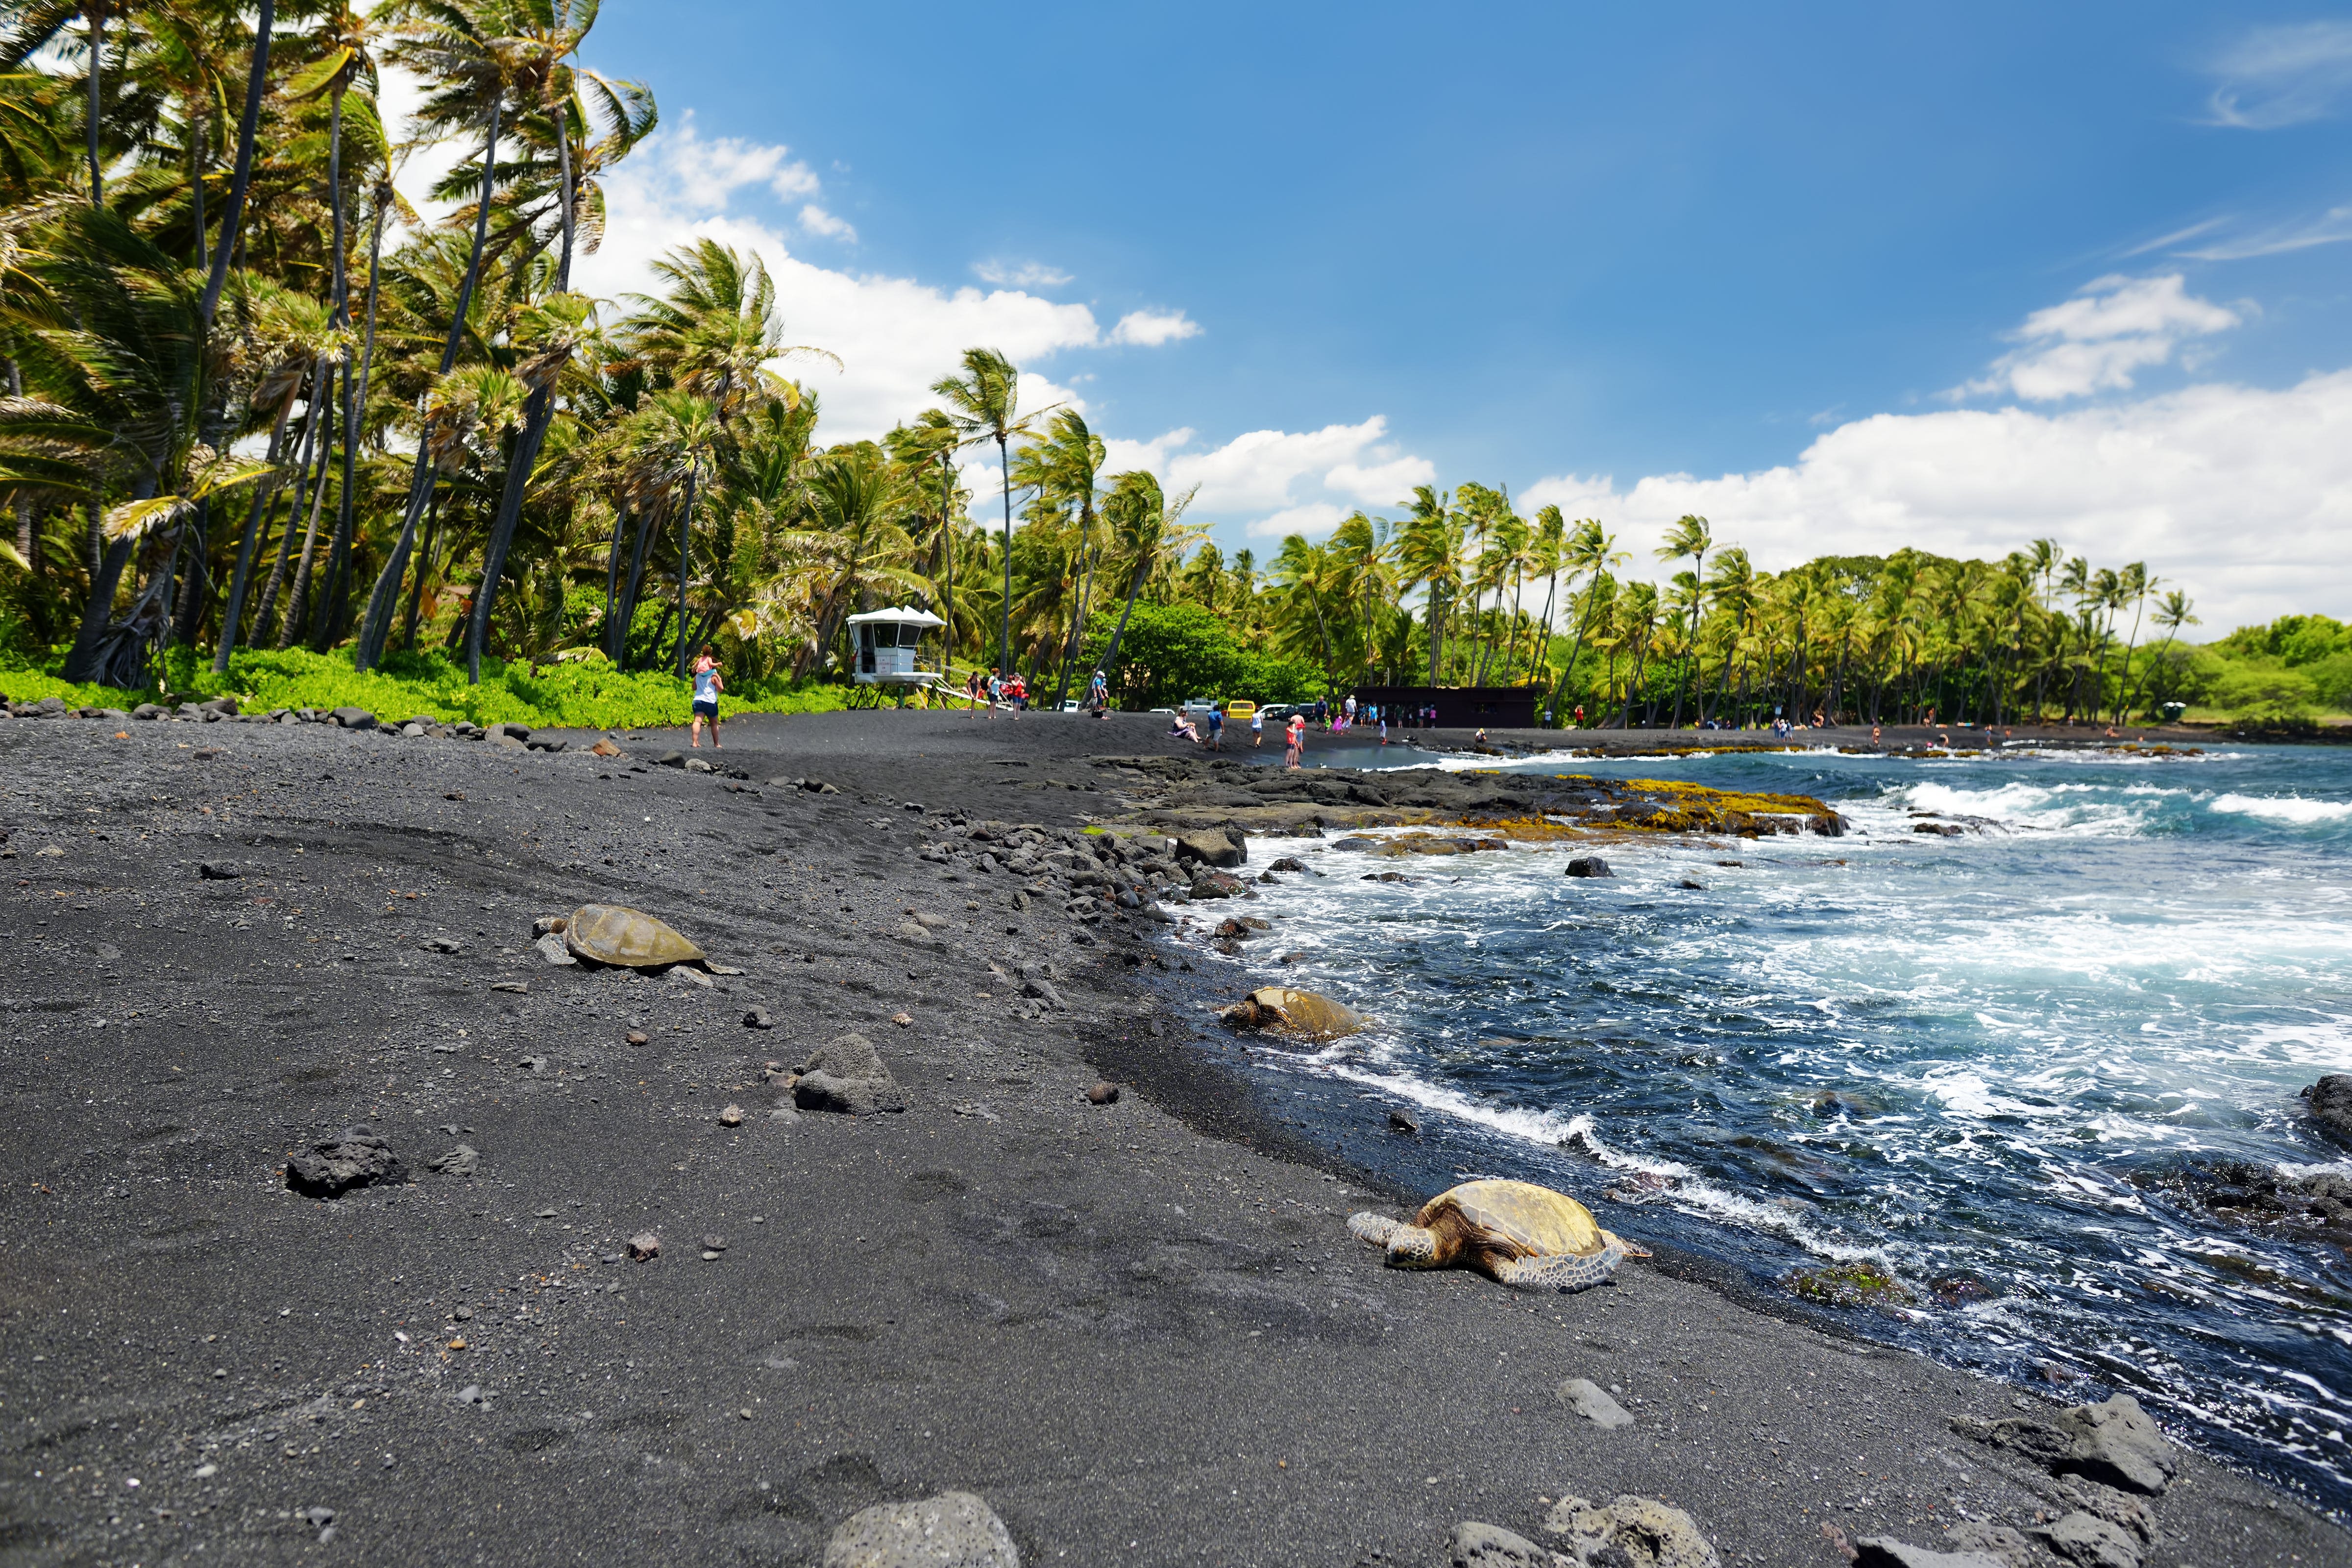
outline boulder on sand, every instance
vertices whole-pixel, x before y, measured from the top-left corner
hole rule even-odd
[[[2119,1394],[2102,1403],[2079,1406],[2062,1412],[2053,1422],[2021,1416],[1990,1422],[1969,1416],[1954,1417],[1953,1430],[1992,1447],[2017,1451],[2055,1475],[2077,1475],[2122,1490],[2157,1496],[2166,1489],[2178,1467],[2170,1444],[2132,1395]]]
[[[363,1127],[354,1127],[293,1154],[287,1159],[286,1178],[289,1187],[306,1195],[328,1200],[357,1187],[405,1183],[410,1177],[406,1167],[383,1139]]]
[[[1563,1555],[1569,1563],[1586,1568],[1718,1568],[1719,1557],[1688,1514],[1655,1500],[1622,1494],[1604,1507],[1576,1497],[1565,1497],[1550,1510],[1544,1525],[1547,1533],[1565,1537]]]
[[[1456,1525],[1450,1541],[1447,1559],[1448,1568],[1553,1568],[1561,1560],[1548,1550],[1506,1529],[1479,1521],[1465,1521]]]
[[[1244,864],[1246,859],[1246,845],[1223,829],[1207,827],[1181,834],[1174,839],[1174,853],[1180,862],[1201,862],[1214,868],[1227,868]]]
[[[876,1047],[865,1037],[853,1033],[839,1037],[818,1048],[798,1070],[800,1075],[793,1086],[794,1105],[800,1109],[860,1115],[905,1110],[904,1098]]]
[[[969,1492],[950,1491],[916,1501],[871,1507],[853,1515],[831,1533],[823,1555],[821,1568],[1019,1568],[1020,1555],[1006,1528],[983,1500]]]

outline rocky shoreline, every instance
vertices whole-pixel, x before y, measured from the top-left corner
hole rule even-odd
[[[908,1541],[958,1541],[972,1563],[1757,1563],[1929,1562],[1928,1549],[2003,1564],[2347,1561],[2339,1528],[2167,1442],[2134,1408],[2055,1405],[1799,1320],[1752,1313],[1668,1257],[1575,1296],[1528,1296],[1469,1274],[1398,1274],[1346,1234],[1348,1213],[1419,1200],[1288,1132],[1209,1011],[1256,984],[1212,945],[1258,867],[1225,831],[1475,826],[1473,836],[1832,829],[1820,814],[1620,784],[1344,773],[1270,788],[1155,747],[1156,721],[867,713],[730,721],[724,752],[684,753],[675,731],[482,737],[255,718],[0,725],[5,885],[0,1329],[0,1556],[10,1562],[552,1561],[632,1554],[680,1563],[926,1562]],[[653,912],[708,953],[662,971],[554,960],[535,924],[602,899]]]

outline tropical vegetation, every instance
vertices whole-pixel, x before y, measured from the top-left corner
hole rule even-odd
[[[2319,616],[2191,649],[2192,603],[2139,564],[2097,568],[2045,540],[1994,563],[1900,551],[1764,572],[1699,517],[1677,521],[1644,581],[1604,527],[1477,482],[1424,486],[1316,540],[1226,554],[1151,471],[1108,472],[1107,444],[1078,407],[1025,404],[1019,367],[983,346],[942,367],[929,406],[875,440],[824,441],[817,391],[792,373],[829,354],[793,337],[761,258],[704,238],[661,258],[651,292],[598,300],[573,288],[574,268],[603,238],[606,181],[659,124],[653,92],[581,64],[597,0],[26,0],[0,21],[0,485],[15,527],[0,543],[0,660],[9,695],[236,692],[289,705],[364,692],[380,710],[632,723],[667,713],[693,650],[716,646],[737,705],[802,708],[842,701],[856,612],[913,603],[944,618],[930,655],[950,679],[993,667],[1057,704],[1103,669],[1121,703],[1148,708],[1205,693],[1296,700],[1382,684],[1530,688],[1556,722],[1752,724],[1818,712],[1857,721],[2105,721],[2202,703],[2277,719],[2346,701],[2346,649]],[[403,202],[392,176],[418,147],[456,149],[427,219]],[[381,118],[382,73],[396,67],[423,88],[408,124]],[[959,454],[995,462],[995,493],[973,503]]]

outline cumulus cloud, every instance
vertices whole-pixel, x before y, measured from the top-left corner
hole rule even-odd
[[[1280,539],[1295,532],[1316,541],[1327,535],[1349,514],[1350,509],[1328,501],[1313,501],[1289,508],[1247,523],[1245,532],[1254,539]]]
[[[840,238],[854,243],[857,236],[854,226],[814,203],[803,205],[799,213],[799,224],[803,229],[824,237]]]
[[[2136,373],[2168,361],[2182,339],[2213,334],[2242,324],[2238,312],[2189,294],[2181,274],[2136,279],[2115,274],[2094,280],[2072,299],[2032,313],[2010,337],[2021,346],[1995,361],[1988,375],[1969,383],[1955,395],[2001,393],[2041,403],[2132,386]]]
[[[1181,310],[1163,311],[1139,310],[1121,317],[1110,335],[1110,342],[1152,347],[1200,335],[1202,329]]]
[[[1017,287],[943,289],[918,279],[820,266],[796,255],[782,217],[763,217],[755,204],[789,196],[800,204],[794,216],[801,231],[830,238],[855,239],[854,228],[813,200],[821,183],[783,148],[701,135],[689,114],[651,139],[606,179],[608,219],[603,247],[574,267],[578,287],[606,299],[655,290],[654,259],[704,235],[761,258],[774,279],[788,341],[818,346],[840,357],[842,369],[814,360],[791,360],[782,368],[804,381],[820,398],[824,440],[877,436],[936,402],[929,386],[955,370],[962,350],[982,344],[1000,349],[1023,367],[1022,408],[1087,405],[1071,388],[1077,377],[1050,361],[1113,342],[1087,305],[1056,302]]]
[[[1389,438],[1386,417],[1376,415],[1355,425],[1335,424],[1310,431],[1255,430],[1205,449],[1192,449],[1197,432],[1186,426],[1147,440],[1109,440],[1106,472],[1139,468],[1154,472],[1173,493],[1198,486],[1194,516],[1241,524],[1250,537],[1277,537],[1294,531],[1319,539],[1358,507],[1393,508],[1405,500],[1412,484],[1433,481],[1436,469],[1427,459],[1402,452]]]
[[[2352,373],[2339,371],[2279,391],[2211,383],[2152,398],[2053,415],[2018,408],[1879,416],[1848,423],[1817,439],[1792,465],[1709,479],[1683,474],[1647,477],[1621,491],[1608,477],[1561,475],[1528,487],[1521,509],[1557,501],[1570,518],[1595,517],[1616,531],[1642,574],[1668,524],[1688,511],[1710,518],[1719,542],[1745,544],[1761,568],[1780,570],[1822,553],[1885,553],[1906,544],[1954,556],[1996,559],[2042,536],[2105,565],[2137,560],[2197,599],[2209,634],[2294,611],[2352,614],[2352,567],[2340,545],[2352,529]]]
[[[1073,281],[1073,275],[1040,262],[1010,263],[999,260],[989,260],[974,264],[972,270],[983,282],[1019,288],[1057,287]]]
[[[2339,19],[2257,27],[2245,35],[2214,60],[2213,74],[2218,79],[2209,104],[2210,123],[2240,129],[2273,130],[2333,116],[2352,90],[2352,24]]]

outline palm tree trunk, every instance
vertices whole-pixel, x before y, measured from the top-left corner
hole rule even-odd
[[[33,506],[29,498],[20,495],[14,501],[16,526],[16,542],[18,554],[27,563],[28,569],[34,568],[34,545]],[[6,360],[7,377],[10,395],[15,398],[23,396],[23,385],[20,367],[14,358]]]
[[[421,609],[422,592],[427,576],[433,569],[438,540],[441,498],[437,490],[427,512],[422,548],[411,584],[411,595],[403,629],[402,647],[404,650],[414,650]]]
[[[614,608],[619,587],[619,572],[623,538],[629,520],[626,509],[615,505],[614,528],[608,552],[607,588],[603,619],[600,627],[600,640],[608,659],[617,664],[612,651]]]
[[[325,399],[328,360],[322,355],[314,361],[304,433],[299,449],[295,481],[289,487],[290,502],[288,520],[281,530],[278,555],[253,624],[251,640],[257,645],[269,638],[278,595],[285,581],[302,498],[311,484],[310,464],[319,454],[320,422]],[[216,660],[216,668],[225,668],[225,663]],[[276,510],[273,492],[271,510]]]
[[[1148,549],[1138,559],[1131,578],[1130,588],[1103,658],[1103,668],[1108,678],[1115,679],[1118,651],[1124,630],[1144,584],[1149,576],[1152,552]]]
[[[1003,590],[998,672],[1000,679],[1009,679],[1012,674],[1010,653],[1010,610],[1012,593],[1011,528],[1009,457],[1006,434],[1000,428],[994,436],[999,444],[1003,510]]]
[[[394,604],[412,551],[416,527],[438,479],[427,458],[429,442],[420,439],[402,528],[372,593],[353,660],[356,669],[371,668],[381,657]],[[454,364],[461,342],[486,244],[502,100],[495,95],[489,104],[476,227],[467,268],[454,309],[438,374],[446,375]],[[375,308],[372,262],[371,321]],[[380,235],[383,204],[380,200],[377,223]]]
[[[94,576],[92,590],[74,644],[63,668],[63,679],[80,683],[98,679],[111,625],[113,599],[123,572],[131,559],[136,542],[127,536],[107,546]],[[152,494],[153,480],[142,475],[133,485],[134,499],[145,499]]]
[[[310,515],[296,564],[287,610],[279,624],[276,646],[282,650],[291,646],[304,620],[311,575],[312,559],[333,453],[333,367],[331,362],[327,374],[326,396],[328,400],[320,440],[320,460],[310,506]]]
[[[90,0],[84,9],[88,24],[89,58],[87,79],[86,128],[87,159],[90,204],[94,208],[104,205],[100,149],[102,111],[102,71],[104,6],[100,0]]]
[[[201,304],[201,319],[209,331],[237,245],[244,203],[247,195],[261,106],[265,96],[274,15],[274,0],[258,0],[255,37],[250,62],[247,100],[240,122],[238,143],[229,197],[225,208],[220,240],[214,252],[212,268]]]
[[[505,563],[539,453],[554,411],[554,375],[532,395],[526,406],[523,429],[508,468],[499,505],[485,551],[482,577],[475,597],[467,647],[468,683],[478,683],[480,663]],[[556,282],[558,291],[567,289],[573,238],[573,218],[566,114],[560,107],[555,115],[561,174],[561,205],[563,237]],[[488,199],[488,168],[486,163],[482,212],[487,215]],[[681,610],[681,634],[687,629]]]
[[[655,516],[654,509],[648,508],[639,518],[632,552],[631,563],[614,634],[613,659],[623,670],[627,668],[627,643],[641,595]],[[658,636],[654,646],[658,647]]]
[[[676,673],[681,680],[688,676],[688,612],[687,595],[688,573],[691,521],[695,499],[697,473],[689,466],[679,524],[677,599],[678,620],[678,641],[677,647]]]
[[[355,469],[359,433],[359,389],[347,358],[343,374],[342,459],[337,520],[331,544],[325,591],[320,597],[312,637],[312,647],[320,652],[340,638],[348,616],[344,584],[349,572],[353,538]],[[331,100],[329,162],[332,254],[331,286],[336,325],[347,330],[350,324],[349,281],[346,262],[344,194],[341,178],[341,142],[343,89],[338,84]]]

